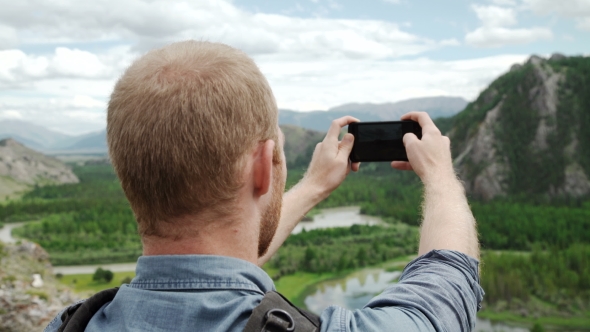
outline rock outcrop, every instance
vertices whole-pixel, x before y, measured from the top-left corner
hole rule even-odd
[[[65,307],[74,303],[80,299],[73,291],[58,283],[54,276],[47,252],[36,244],[29,242],[23,242],[18,245],[6,245],[0,242],[0,331],[18,332],[23,331],[42,331],[47,324]]]
[[[41,186],[50,184],[79,183],[78,179],[71,169],[60,161],[54,158],[46,156],[38,152],[28,148],[13,139],[5,139],[0,141],[0,199],[16,192],[25,190],[35,185]]]
[[[586,137],[590,120],[587,97],[590,86],[582,86],[590,73],[590,58],[569,58],[557,53],[547,60],[533,55],[525,64],[512,66],[510,71],[492,83],[478,98],[454,118],[454,127],[448,134],[452,141],[456,168],[465,185],[467,192],[473,196],[486,200],[509,194],[518,195],[534,195],[580,197],[590,195],[590,145]]]

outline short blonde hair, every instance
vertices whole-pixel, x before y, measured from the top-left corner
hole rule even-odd
[[[238,189],[243,185],[240,176],[245,154],[258,142],[273,139],[278,144],[278,110],[269,84],[254,62],[245,53],[223,44],[194,41],[184,41],[151,51],[133,63],[117,82],[108,105],[107,136],[112,163],[137,219],[141,235],[167,236],[167,228],[162,223],[170,219],[198,213],[211,209],[218,213],[227,213],[236,198]]]

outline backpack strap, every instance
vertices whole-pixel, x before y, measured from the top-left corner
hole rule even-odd
[[[320,328],[320,317],[314,314],[301,309],[295,306],[288,300],[279,293],[274,291],[271,291],[266,293],[260,304],[255,308],[246,325],[244,332],[317,332]]]
[[[107,303],[113,300],[119,289],[120,288],[116,287],[110,289],[104,290],[92,296],[85,301],[69,307],[65,310],[61,317],[62,324],[57,331],[60,332],[84,331],[91,319],[98,310]]]
[[[272,291],[266,293],[260,304],[255,308],[246,325],[244,332],[318,332],[320,327],[320,318],[316,315],[299,308],[295,306],[278,292]],[[64,312],[61,317],[62,323],[57,332],[73,332],[84,331],[91,319],[101,307],[107,303],[112,301],[120,288],[116,287],[102,291],[94,295],[85,301],[69,307]]]

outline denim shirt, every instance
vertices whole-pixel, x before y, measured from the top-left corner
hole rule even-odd
[[[143,256],[138,259],[135,277],[129,285],[123,285],[113,300],[102,307],[93,317],[85,331],[242,331],[253,310],[261,301],[265,293],[275,289],[273,282],[265,272],[257,266],[246,261],[230,257],[202,255],[176,255],[172,256]],[[352,311],[333,305],[321,313],[321,331],[408,331],[470,331],[475,327],[476,314],[484,293],[479,285],[478,261],[459,252],[443,250],[434,250],[410,262],[403,272],[398,283],[392,285],[375,297],[362,309]],[[46,327],[45,332],[56,332],[61,324],[61,313]]]

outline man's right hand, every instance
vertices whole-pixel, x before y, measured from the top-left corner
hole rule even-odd
[[[444,179],[455,178],[450,148],[450,141],[448,137],[442,135],[427,113],[423,112],[412,112],[402,116],[401,120],[412,120],[418,122],[422,128],[422,139],[418,139],[416,135],[412,133],[408,133],[404,135],[404,142],[409,162],[395,161],[391,163],[391,167],[401,170],[414,170],[421,179],[424,184],[430,184],[438,179]]]

